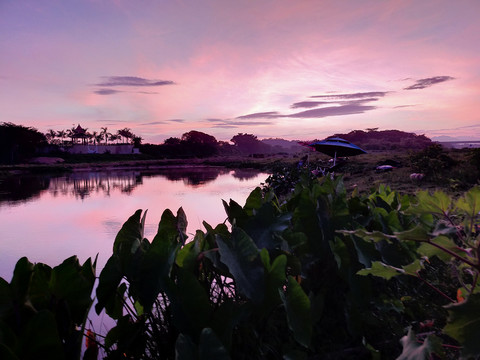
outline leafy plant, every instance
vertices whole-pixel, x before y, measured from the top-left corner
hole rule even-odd
[[[91,295],[95,279],[95,272],[96,260],[92,263],[90,258],[81,266],[75,256],[67,259],[61,264],[53,268],[41,263],[35,264],[30,263],[26,257],[22,258],[17,262],[12,279],[10,283],[0,278],[0,358],[5,359],[51,359],[80,358],[81,344],[88,312],[92,303]]]
[[[95,310],[116,320],[104,338],[88,332],[88,342],[97,341],[105,358],[166,359],[249,359],[282,358],[294,359],[381,358],[415,359],[472,357],[480,353],[477,340],[480,329],[478,275],[480,269],[479,236],[480,188],[473,188],[456,200],[442,192],[419,192],[414,196],[402,195],[384,186],[365,194],[347,192],[341,178],[324,177],[317,179],[306,170],[298,169],[297,175],[291,174],[288,192],[277,195],[275,186],[254,189],[243,207],[233,200],[223,201],[228,221],[214,227],[204,222],[204,230],[197,230],[191,240],[186,236],[187,218],[181,207],[176,214],[167,209],[163,212],[155,237],[150,241],[144,237],[145,212],[138,210],[124,224],[115,239],[112,253],[99,277]],[[90,294],[94,279],[91,260],[80,266],[74,257],[53,269],[20,259],[11,283],[0,280],[1,350],[7,359],[25,357],[23,344],[32,340],[32,328],[45,334],[40,344],[33,343],[37,353],[55,354],[77,357],[85,316],[91,303]],[[64,319],[67,326],[61,327],[58,319]],[[87,349],[84,358],[92,358]]]

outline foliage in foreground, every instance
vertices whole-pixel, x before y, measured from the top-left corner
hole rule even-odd
[[[98,314],[104,312],[117,322],[104,339],[89,332],[89,345],[84,357],[95,358],[95,347],[100,347],[105,358],[160,359],[359,359],[384,358],[415,359],[472,357],[480,353],[477,337],[480,331],[480,297],[477,284],[480,265],[477,238],[480,207],[480,189],[474,188],[455,201],[444,193],[419,192],[416,196],[403,196],[383,186],[367,195],[347,194],[340,178],[311,179],[305,176],[281,202],[272,191],[253,190],[243,207],[231,200],[224,203],[230,226],[219,224],[215,228],[204,222],[205,231],[197,230],[193,238],[187,241],[187,220],[182,208],[175,214],[168,210],[163,213],[156,236],[151,240],[144,238],[143,230],[146,213],[139,210],[125,223],[115,239],[112,255],[99,276],[95,309]],[[75,298],[56,293],[55,281],[61,269],[39,271],[46,265],[28,265],[26,258],[18,262],[11,284],[1,280],[2,301],[0,305],[1,327],[0,339],[2,355],[14,359],[23,357],[21,343],[36,333],[40,340],[29,347],[38,346],[46,354],[57,354],[57,358],[69,357],[66,336],[59,331],[62,322],[79,325],[77,318],[64,317],[74,309],[85,316],[89,304],[87,300],[79,310],[73,299],[90,299],[91,288],[78,286]],[[29,313],[33,318],[45,310],[54,321],[48,329],[31,329],[27,321],[16,323],[19,309],[29,309],[30,302],[34,307]],[[92,267],[89,263],[67,271],[74,279]],[[66,311],[46,305],[48,296],[61,300]],[[51,344],[48,330],[58,335]],[[40,303],[37,293],[43,288]]]

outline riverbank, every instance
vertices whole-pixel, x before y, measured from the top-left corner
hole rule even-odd
[[[51,173],[81,171],[104,171],[130,169],[151,169],[181,167],[204,166],[220,166],[232,168],[253,168],[265,170],[279,164],[291,164],[297,162],[300,157],[284,156],[270,156],[261,158],[257,158],[242,156],[226,156],[212,157],[200,159],[196,158],[180,159],[149,159],[135,158],[132,156],[114,159],[110,157],[103,159],[100,157],[93,157],[88,161],[84,161],[80,158],[73,162],[50,160],[51,158],[46,158],[42,161],[37,158],[35,162],[25,164],[5,165],[0,165],[0,174],[43,173]]]
[[[348,159],[336,169],[334,173],[343,175],[345,186],[350,190],[356,188],[360,191],[368,191],[383,184],[403,193],[413,193],[420,189],[426,189],[431,190],[442,189],[450,192],[461,191],[474,185],[478,184],[478,179],[480,160],[476,162],[471,149],[445,149],[439,148],[432,152],[394,151],[374,151]],[[272,173],[296,166],[308,164],[311,169],[325,169],[332,165],[329,157],[317,152],[305,152],[294,155],[267,155],[260,157],[243,156],[239,155],[231,156],[217,156],[205,158],[165,159],[152,159],[142,155],[120,155],[116,156],[99,154],[79,155],[65,159],[62,163],[58,159],[44,158],[43,162],[13,165],[0,165],[0,177],[18,174],[57,174],[82,171],[148,170],[153,170],[165,168],[177,168],[211,166],[219,166],[231,169],[250,168]],[[411,179],[410,174],[419,172],[425,174],[423,179]],[[379,166],[388,164],[392,166],[383,170],[378,170]]]

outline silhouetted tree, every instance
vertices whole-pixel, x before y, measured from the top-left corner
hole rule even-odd
[[[257,136],[250,134],[246,134],[240,133],[231,138],[231,142],[235,144],[242,153],[250,154],[269,153],[270,151],[270,146],[258,140]]]
[[[45,135],[41,133],[35,128],[4,122],[5,123],[0,124],[0,161],[3,163],[16,163],[21,162],[35,155],[37,148],[43,145],[46,145],[47,140]]]
[[[217,145],[217,140],[212,136],[198,131],[192,130],[192,131],[182,134],[181,145],[191,156],[200,157],[206,157],[211,156],[217,154],[218,150]]]
[[[169,138],[164,140],[164,144],[167,145],[180,145],[181,141],[181,139],[176,137],[171,137]]]

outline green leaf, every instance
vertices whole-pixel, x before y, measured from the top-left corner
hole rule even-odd
[[[249,216],[253,216],[256,210],[260,208],[262,205],[263,201],[262,192],[260,187],[256,187],[250,194],[247,198],[245,203],[244,210]]]
[[[377,231],[369,232],[364,229],[359,229],[355,230],[337,230],[338,234],[339,233],[350,235],[354,235],[365,240],[373,241],[374,242],[378,242],[384,240],[391,241],[391,235],[385,234],[383,232]]]
[[[102,270],[99,278],[99,282],[96,291],[97,299],[97,303],[94,308],[99,315],[103,309],[107,306],[107,304],[113,305],[117,296],[117,288],[122,280],[123,274],[120,267],[120,261],[118,255],[112,255],[108,260],[105,266]],[[108,314],[116,319],[117,318],[111,311],[107,311]],[[110,306],[110,310],[113,310],[112,306]],[[118,312],[113,312],[117,313],[118,316]]]
[[[288,283],[285,294],[280,292],[286,310],[288,323],[290,329],[293,333],[295,340],[303,346],[308,348],[310,344],[313,328],[312,321],[310,300],[296,280],[292,276],[288,276]]]
[[[11,309],[13,305],[13,298],[10,287],[10,284],[2,278],[0,278],[0,319],[1,319],[8,314],[8,313]]]
[[[16,301],[23,303],[27,301],[30,284],[33,273],[34,264],[30,263],[26,257],[22,257],[22,258],[18,260],[15,267],[13,276],[10,284],[13,295],[16,299]]]
[[[26,325],[22,336],[23,346],[23,354],[22,358],[29,359],[64,359],[64,351],[62,347],[62,343],[58,333],[56,321],[54,316],[49,310],[40,310]]]
[[[426,241],[430,240],[430,236],[425,228],[419,225],[418,225],[413,228],[409,230],[401,232],[396,232],[394,233],[396,237],[400,240],[404,241],[408,240],[413,241]]]
[[[90,276],[87,279],[82,273],[82,269],[76,256],[73,256],[63,261],[63,263],[53,268],[51,274],[50,286],[53,294],[57,300],[64,300],[67,302],[70,314],[75,324],[80,325],[82,324],[92,303],[91,295],[95,279]]]
[[[140,246],[143,239],[146,211],[142,219],[141,216],[142,210],[137,210],[122,226],[115,239],[113,247],[113,253],[119,257],[121,268],[125,271],[131,261],[132,256]]]
[[[204,328],[200,334],[199,349],[199,360],[229,360],[230,358],[227,351],[212,329],[208,328]]]
[[[223,199],[222,202],[223,204],[230,224],[235,225],[242,227],[245,222],[248,218],[248,215],[242,207],[237,203],[233,200],[231,198],[228,204]]]
[[[279,256],[274,259],[273,264],[270,264],[270,258],[267,249],[262,249],[261,253],[261,258],[265,268],[265,296],[264,303],[265,307],[262,312],[265,312],[273,308],[278,305],[281,301],[279,296],[278,289],[282,287],[285,283],[286,277],[286,273],[287,257],[283,254]]]
[[[420,255],[425,256],[429,258],[436,256],[441,260],[445,262],[449,261],[452,257],[452,255],[437,247],[431,244],[436,244],[461,256],[465,255],[464,251],[460,250],[453,240],[445,236],[438,236],[430,241],[432,242],[425,242],[421,244],[417,251]]]
[[[403,337],[400,341],[403,347],[402,353],[400,355],[396,360],[421,360],[430,359],[432,354],[435,354],[443,357],[444,353],[441,344],[441,340],[434,335],[429,335],[421,344],[417,339],[413,331],[409,328],[408,334]]]
[[[178,271],[177,287],[178,291],[178,298],[175,299],[180,302],[182,310],[189,323],[189,327],[193,328],[195,333],[200,332],[202,328],[207,327],[209,321],[212,313],[212,309],[210,306],[209,297],[204,288],[193,274],[181,268]]]
[[[469,356],[476,357],[480,352],[480,343],[478,340],[480,337],[480,294],[471,294],[466,301],[449,305],[445,307],[448,310],[449,316],[447,323],[443,330],[445,334],[450,336],[459,342],[462,347],[462,355],[466,358],[471,357]]]
[[[424,268],[422,261],[421,261],[418,259],[417,258],[414,262],[408,265],[402,266],[402,269],[405,270],[405,273],[408,274],[415,276],[417,272]]]
[[[418,214],[434,214],[438,216],[442,216],[446,215],[450,212],[452,205],[452,199],[446,194],[442,191],[437,191],[432,195],[427,191],[419,191],[416,196],[418,203],[414,206],[410,208],[410,212]]]
[[[198,359],[197,348],[195,344],[190,337],[180,333],[175,344],[175,360],[193,360]]]
[[[226,265],[236,281],[239,291],[258,304],[263,300],[264,294],[264,270],[260,258],[258,249],[253,241],[244,231],[239,228],[233,228],[230,240],[217,235],[217,242],[219,250],[221,262]]]
[[[462,197],[457,201],[456,206],[458,209],[463,210],[467,214],[469,218],[475,218],[479,214],[480,210],[480,187],[477,186],[472,188]]]
[[[371,275],[383,278],[387,280],[391,279],[393,277],[404,274],[406,272],[402,269],[396,268],[392,266],[383,263],[379,261],[374,261],[371,268],[367,269],[363,269],[357,272],[358,275]]]
[[[253,240],[258,248],[276,249],[280,247],[281,240],[278,235],[289,227],[291,216],[290,214],[285,214],[278,216],[273,205],[269,203],[267,203],[257,210],[255,216],[249,218],[244,224],[242,228]]]

